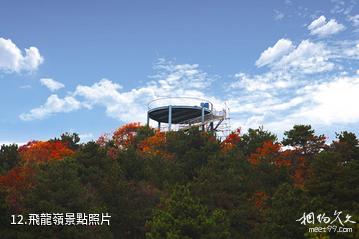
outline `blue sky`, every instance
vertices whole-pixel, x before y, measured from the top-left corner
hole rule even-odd
[[[318,133],[324,133],[332,139],[335,131],[348,130],[359,133],[359,35],[359,7],[356,1],[327,0],[315,1],[278,0],[272,1],[55,1],[15,1],[5,0],[0,4],[0,142],[25,142],[32,139],[49,139],[67,131],[77,132],[86,140],[92,139],[103,133],[108,132],[127,122],[146,120],[146,103],[154,98],[164,96],[195,96],[210,99],[219,110],[225,103],[229,106],[232,128],[239,127],[245,128],[262,126],[280,135],[295,124],[312,124]]]

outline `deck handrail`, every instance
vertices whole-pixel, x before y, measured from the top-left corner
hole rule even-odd
[[[195,100],[202,103],[209,103],[210,107],[209,108],[212,112],[213,108],[213,103],[210,101],[202,98],[196,97],[159,97],[149,102],[147,105],[148,110],[155,108],[157,107],[152,107],[153,103],[160,101],[171,100]],[[165,104],[162,106],[173,105],[171,106],[176,106],[176,104]],[[180,105],[183,106],[183,105],[184,104]],[[179,107],[179,104],[178,105]]]

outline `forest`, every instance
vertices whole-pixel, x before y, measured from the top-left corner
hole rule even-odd
[[[81,143],[77,133],[67,133],[47,141],[31,141],[24,145],[2,145],[0,151],[0,239],[54,238],[157,239],[240,239],[245,238],[268,239],[335,238],[359,238],[359,145],[357,136],[351,132],[345,131],[336,133],[336,139],[329,143],[325,135],[317,135],[311,125],[297,125],[285,132],[282,140],[278,140],[277,136],[261,127],[243,132],[238,128],[221,141],[213,132],[205,132],[195,128],[184,131],[161,132],[138,123],[129,123],[93,141]],[[38,213],[107,213],[111,216],[110,225],[12,225],[12,215],[23,215],[26,220],[28,215]],[[352,228],[351,232],[327,230],[320,232],[310,232],[311,227],[327,227]]]

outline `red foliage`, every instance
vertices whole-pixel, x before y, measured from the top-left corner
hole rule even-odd
[[[292,176],[294,183],[295,186],[299,187],[303,187],[307,175],[308,169],[307,164],[306,166],[306,161],[304,157],[299,157],[296,161],[296,166],[294,170],[294,174]]]
[[[69,148],[66,143],[59,141],[31,141],[25,145],[24,145],[19,148],[19,152],[21,159],[27,162],[43,162],[54,159],[57,160],[73,155],[74,151]]]
[[[6,192],[6,200],[8,205],[18,211],[21,210],[21,202],[27,190],[31,189],[35,183],[33,179],[33,176],[35,172],[30,163],[39,163],[46,162],[50,160],[60,160],[66,157],[73,155],[74,151],[69,148],[67,144],[63,142],[58,140],[52,141],[30,141],[25,145],[21,146],[18,150],[23,164],[10,170],[4,175],[0,176],[0,188]]]
[[[265,192],[258,191],[260,192],[255,192],[253,198],[253,200],[257,209],[264,209],[265,204],[269,197],[267,193]]]
[[[280,157],[276,159],[275,164],[279,167],[285,166],[286,167],[290,167],[292,164],[292,159],[294,155],[294,152],[290,150],[287,150],[280,152]]]
[[[237,129],[226,137],[226,139],[222,142],[221,146],[223,151],[227,152],[231,150],[241,141],[240,134],[241,129],[239,128]]]
[[[6,200],[8,205],[18,211],[22,209],[20,205],[22,200],[24,196],[24,192],[30,189],[34,186],[34,182],[32,178],[33,178],[34,172],[32,168],[25,166],[21,167],[17,167],[10,170],[4,175],[0,176],[0,188],[6,191],[7,195]]]
[[[105,147],[108,142],[109,142],[109,138],[108,134],[104,134],[102,135],[97,139],[96,143],[102,147]]]

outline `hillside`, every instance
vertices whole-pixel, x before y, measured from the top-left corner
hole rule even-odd
[[[327,145],[325,135],[316,135],[313,129],[306,125],[297,125],[285,133],[284,139],[280,142],[274,134],[261,128],[242,133],[239,129],[233,132],[221,142],[212,134],[193,128],[187,131],[171,132],[159,132],[137,123],[131,123],[121,127],[110,134],[101,136],[98,140],[80,144],[78,135],[66,133],[57,138],[46,141],[32,141],[23,146],[3,145],[0,151],[0,221],[1,238],[131,238],[169,239],[196,238],[218,239],[233,238],[292,238],[359,238],[358,224],[353,223],[359,221],[359,145],[356,135],[347,131],[339,133],[336,140]],[[77,213],[108,216],[109,223],[88,225],[81,224]],[[333,226],[352,228],[353,232],[309,232],[309,228]],[[64,225],[55,220],[54,212],[65,216],[73,212],[76,219],[73,225]],[[31,214],[39,214],[38,226],[28,225],[35,222],[29,219]],[[46,213],[51,214],[50,224],[44,225]],[[20,224],[18,215],[22,215],[27,225],[10,225]],[[307,217],[312,211],[314,218]],[[339,220],[333,221],[339,213]]]

